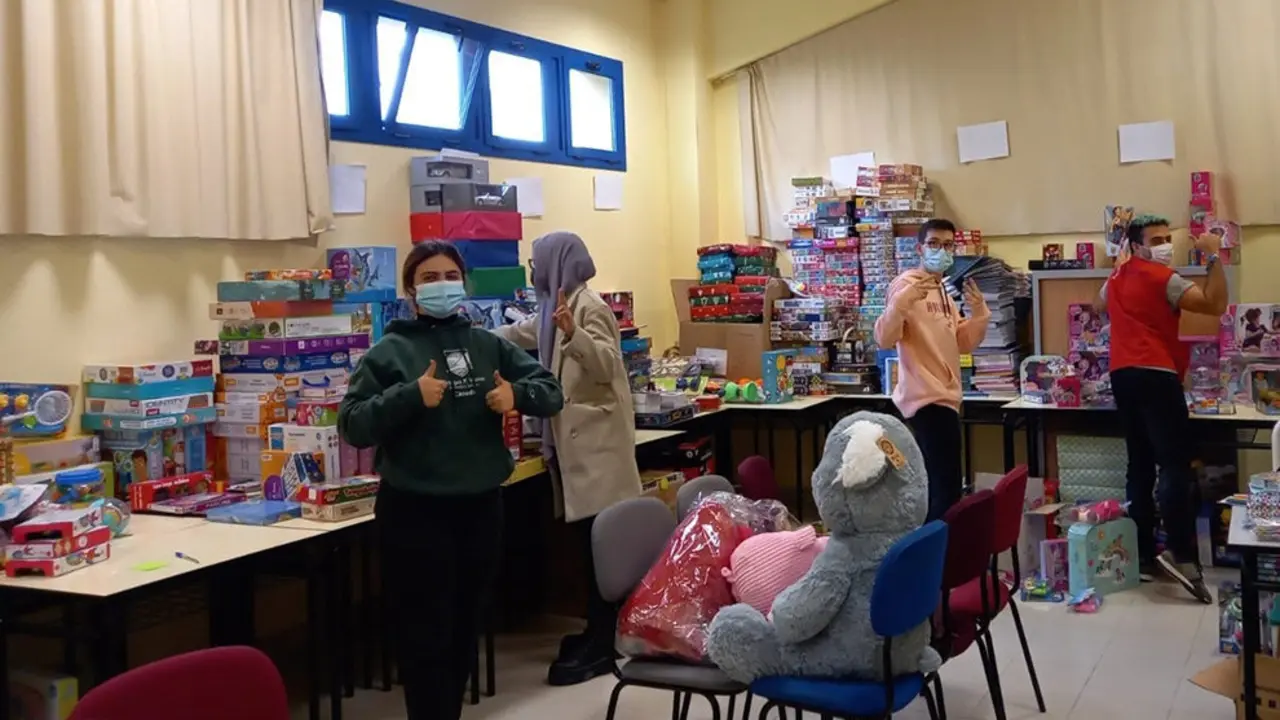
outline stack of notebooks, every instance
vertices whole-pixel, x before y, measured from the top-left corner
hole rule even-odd
[[[1015,398],[1018,394],[1018,370],[1024,352],[1019,343],[1015,299],[1029,295],[1029,281],[1003,261],[989,256],[958,256],[946,279],[948,289],[960,304],[966,317],[972,316],[973,312],[964,299],[962,289],[966,281],[973,280],[978,286],[991,313],[989,326],[983,342],[975,349],[962,373],[965,395],[972,397],[1006,397]]]

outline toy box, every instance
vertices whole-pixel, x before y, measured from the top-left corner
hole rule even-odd
[[[201,471],[188,474],[142,481],[133,484],[129,489],[128,496],[131,508],[136,511],[146,511],[155,503],[189,495],[202,494],[218,490],[212,471]]]
[[[87,550],[108,543],[113,535],[111,529],[104,524],[72,537],[53,540],[9,544],[3,548],[5,562],[16,560],[47,560],[63,557],[70,554]]]
[[[311,317],[331,315],[335,313],[333,301],[325,300],[291,302],[281,301],[258,301],[215,303],[209,304],[209,319],[214,320],[226,321],[233,320],[250,320],[268,318]]]
[[[1053,393],[1060,379],[1072,376],[1071,368],[1064,357],[1049,355],[1033,355],[1024,359],[1020,366],[1021,386],[1021,396],[1024,401],[1039,404],[1052,404],[1055,400]]]
[[[100,465],[105,465],[110,470],[110,463],[101,463],[97,465],[91,465],[59,471],[54,476],[49,491],[49,501],[58,507],[83,507],[103,498],[113,496],[107,491],[106,474]]]
[[[100,459],[100,441],[97,435],[83,435],[56,439],[31,440],[13,443],[11,454],[14,473],[18,475],[37,473],[96,462]]]
[[[519,460],[523,447],[523,424],[522,415],[516,411],[511,411],[504,416],[503,429],[504,444],[514,460]]]
[[[306,427],[314,426],[318,427],[336,426],[338,421],[338,412],[341,401],[300,401],[297,406],[296,425]]]
[[[263,301],[282,301],[341,300],[345,298],[345,280],[309,280],[226,281],[217,283],[217,301],[221,303]]]
[[[1125,243],[1128,228],[1134,218],[1134,208],[1130,206],[1105,206],[1104,217],[1106,255],[1113,258],[1117,256]]]
[[[246,271],[243,275],[244,281],[277,280],[325,280],[332,279],[333,275],[331,271],[326,268],[322,269],[306,268],[294,268],[292,269],[271,269]]]
[[[246,496],[240,493],[220,492],[215,493],[193,494],[153,503],[148,508],[151,512],[174,515],[203,515],[213,509],[246,501]]]
[[[1075,595],[1092,588],[1101,596],[1137,587],[1140,581],[1138,569],[1137,530],[1136,524],[1130,518],[1122,518],[1096,525],[1073,524],[1068,531],[1070,594]]]
[[[212,359],[195,359],[184,361],[115,366],[107,365],[89,365],[84,368],[82,375],[82,381],[87,384],[113,384],[134,385],[169,382],[199,377],[213,377],[214,371]]]
[[[266,374],[289,373],[298,373],[337,369],[348,370],[351,366],[351,358],[349,350],[335,350],[337,351],[286,355],[244,356],[222,356],[219,362],[222,373],[242,374],[259,373]]]
[[[1251,355],[1280,356],[1280,304],[1240,304],[1233,307],[1233,334],[1236,347],[1241,354]]]
[[[68,720],[79,698],[78,691],[78,682],[75,677],[19,671],[14,670],[9,672],[9,704],[10,720]]]
[[[527,284],[524,265],[514,267],[498,268],[478,268],[468,273],[468,281],[470,294],[477,297],[488,297],[506,299],[514,299],[517,290],[525,288]]]
[[[64,385],[13,383],[0,383],[0,434],[18,438],[55,437],[65,434],[67,422],[70,418],[74,404],[71,387]]]
[[[326,522],[339,522],[373,514],[377,500],[373,497],[336,504],[322,505],[303,503],[302,508],[302,518]]]
[[[220,341],[264,340],[287,339],[304,339],[332,335],[346,335],[368,330],[364,328],[359,328],[352,313],[321,316],[265,318],[226,320],[222,321],[219,337]]]
[[[346,383],[350,372],[345,368],[302,372],[272,373],[260,372],[228,373],[218,376],[219,386],[223,391],[265,393],[281,390],[287,393],[294,392],[307,385],[320,386],[341,385]]]
[[[794,384],[792,376],[792,370],[797,354],[795,350],[776,350],[763,353],[762,358],[762,386],[765,402],[770,404],[788,402],[794,399]]]
[[[1280,367],[1250,365],[1248,369],[1252,394],[1256,410],[1261,413],[1268,415],[1280,415]]]
[[[360,476],[334,481],[327,481],[303,486],[300,490],[298,497],[299,502],[315,505],[332,505],[360,500],[376,496],[380,483],[378,476]]]
[[[197,354],[218,354],[224,356],[273,357],[325,353],[341,350],[366,349],[370,346],[370,336],[361,332],[355,334],[293,339],[224,341],[195,341],[194,350]]]
[[[211,430],[213,437],[220,439],[249,439],[253,438],[265,440],[269,433],[270,424],[223,422],[213,423]]]
[[[321,464],[325,479],[336,479],[340,477],[339,454],[340,437],[336,426],[306,426],[298,424],[275,424],[268,429],[268,446],[270,450],[290,452],[303,452],[322,453],[324,458]]]
[[[209,462],[208,438],[206,425],[156,431],[109,431],[102,435],[102,459],[111,462],[115,468],[116,491],[123,497],[132,483],[143,480],[150,480],[206,470]]]
[[[295,500],[300,489],[305,484],[323,482],[325,478],[321,469],[324,463],[324,453],[297,452],[270,450],[261,453],[261,471],[264,498],[268,500]]]
[[[1110,321],[1107,312],[1090,304],[1071,304],[1068,309],[1068,327],[1070,346],[1072,351],[1103,353],[1109,352]]]
[[[39,504],[45,498],[46,488],[42,483],[37,485],[8,485],[0,487],[0,527],[7,532],[13,525],[26,520],[35,515]]]
[[[334,312],[351,314],[353,318],[354,332],[370,333],[375,344],[383,335],[387,326],[396,319],[412,319],[416,317],[416,312],[410,302],[404,298],[397,298],[388,301],[338,304],[334,306]]]
[[[40,576],[48,578],[60,576],[109,559],[110,553],[110,542],[60,557],[45,559],[16,559],[7,561],[4,570],[7,577]]]
[[[1046,582],[1052,591],[1066,592],[1069,588],[1070,581],[1068,540],[1064,539],[1048,539],[1040,542],[1040,578]]]
[[[216,384],[215,377],[211,375],[194,378],[136,385],[101,383],[89,383],[84,385],[87,406],[89,399],[144,401],[204,393],[213,392]]]
[[[217,409],[211,405],[207,407],[191,409],[181,413],[143,417],[100,414],[86,414],[81,416],[81,427],[87,430],[102,431],[151,431],[169,428],[183,428],[195,425],[202,425],[215,422],[217,418]]]
[[[218,423],[229,424],[268,425],[284,421],[287,417],[286,406],[283,400],[279,402],[251,403],[220,403],[216,405]]]
[[[205,516],[208,521],[237,524],[265,526],[301,517],[301,507],[298,502],[263,500],[251,500],[208,510]]]
[[[400,270],[397,260],[395,246],[365,246],[363,247],[345,247],[328,249],[326,253],[326,264],[333,273],[334,279],[343,283],[348,294],[358,293],[377,289],[389,289],[395,293]]]
[[[519,250],[520,242],[513,240],[456,240],[451,243],[461,254],[468,269],[477,268],[489,268],[512,267],[520,264]]]
[[[86,508],[50,510],[15,526],[12,533],[12,543],[25,543],[73,538],[103,524],[103,514],[100,506],[91,506]]]
[[[431,183],[489,183],[489,165],[487,160],[476,157],[451,155],[443,153],[437,155],[410,158],[410,185],[419,185]]]
[[[159,415],[181,414],[191,410],[206,408],[213,406],[213,395],[212,391],[179,395],[150,399],[115,399],[88,397],[85,401],[85,412],[89,414],[101,414],[128,417],[151,417]]]

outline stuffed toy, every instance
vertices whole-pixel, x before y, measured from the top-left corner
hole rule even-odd
[[[867,680],[883,680],[883,639],[876,636],[870,622],[870,597],[876,573],[885,554],[897,541],[924,522],[928,506],[927,479],[922,456],[908,428],[898,418],[862,411],[841,420],[828,436],[822,459],[812,478],[812,493],[830,538],[808,572],[774,599],[771,619],[749,605],[737,604],[720,610],[711,624],[707,644],[709,656],[730,677],[746,684],[765,676],[846,677]],[[891,666],[894,675],[937,671],[942,659],[929,645],[930,628],[928,622],[893,640]]]
[[[827,541],[825,537],[819,538],[811,525],[793,531],[771,532],[755,535],[743,541],[732,553],[729,566],[722,571],[732,587],[733,596],[736,601],[750,606],[767,616],[770,612],[775,599],[782,591],[799,580],[810,568]]]

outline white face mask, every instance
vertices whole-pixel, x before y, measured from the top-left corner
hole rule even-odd
[[[1166,243],[1149,248],[1150,258],[1154,262],[1167,266],[1172,266],[1174,248],[1172,243]]]

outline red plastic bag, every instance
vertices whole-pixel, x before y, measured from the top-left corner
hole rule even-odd
[[[718,610],[735,602],[728,582],[722,572],[739,543],[756,532],[789,529],[792,522],[782,505],[774,501],[753,502],[729,493],[716,493],[698,503],[676,530],[660,557],[628,599],[621,612],[618,629],[618,650],[629,657],[669,656],[696,662],[704,659],[707,628]]]

